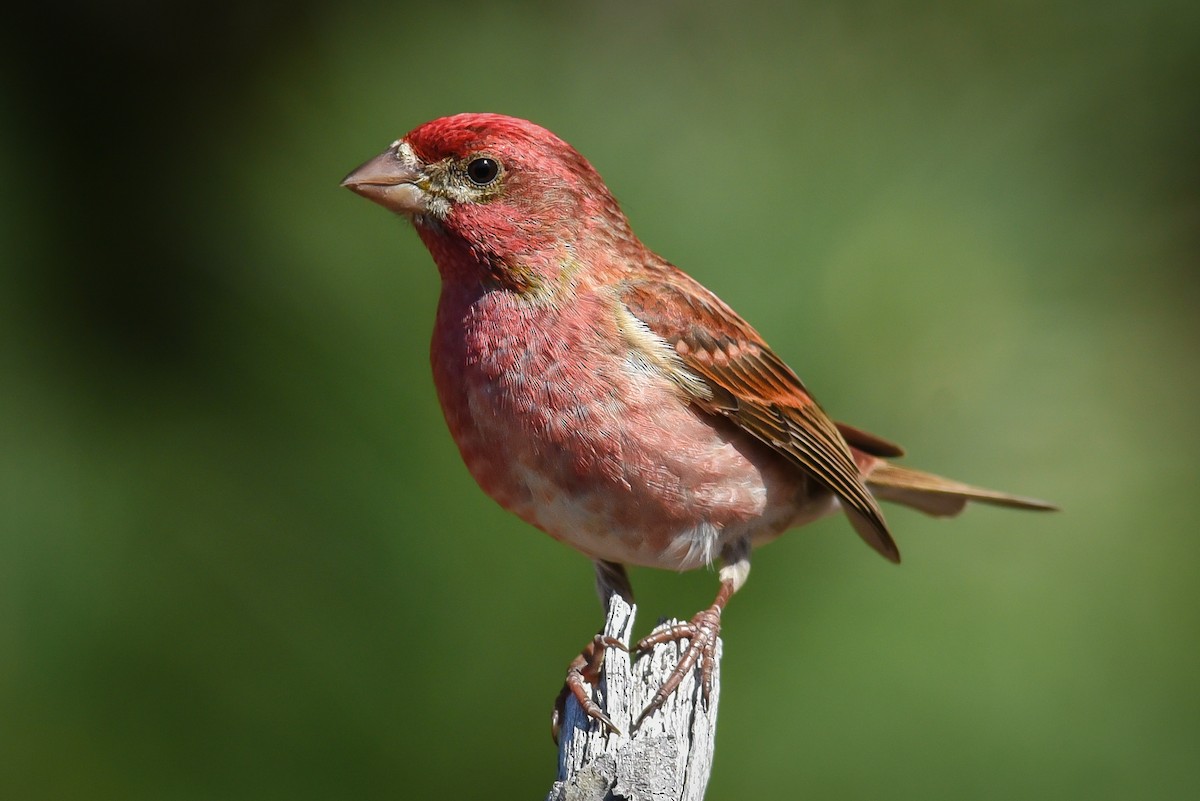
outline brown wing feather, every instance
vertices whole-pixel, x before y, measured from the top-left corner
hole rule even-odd
[[[665,264],[651,276],[629,280],[620,286],[620,298],[630,313],[676,350],[686,368],[701,377],[711,389],[711,397],[696,397],[694,402],[708,411],[721,414],[790,459],[838,496],[857,532],[882,555],[895,562],[900,556],[876,501],[863,482],[844,436],[811,396],[795,373],[774,353],[756,331],[721,300],[685,274]],[[877,450],[898,450],[893,445],[852,428],[851,433]]]
[[[887,457],[898,457],[903,456],[905,452],[901,446],[874,434],[842,422],[836,422],[835,424],[847,443],[852,447],[874,456]]]

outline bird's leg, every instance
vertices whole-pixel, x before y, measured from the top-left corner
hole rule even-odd
[[[552,737],[557,743],[562,722],[565,716],[565,704],[569,695],[573,695],[586,715],[598,721],[609,730],[619,734],[619,730],[608,716],[591,698],[589,687],[598,683],[606,647],[615,647],[628,650],[627,646],[618,639],[598,633],[593,639],[569,665],[563,687],[556,700],[552,714]],[[595,560],[596,586],[607,616],[610,599],[614,594],[619,594],[628,604],[633,605],[633,592],[624,566],[618,563]]]
[[[607,615],[610,599],[613,594],[619,594],[629,606],[634,606],[634,596],[632,587],[625,567],[619,563],[601,560],[594,561],[596,590]]]
[[[730,598],[745,583],[750,567],[748,541],[743,540],[730,545],[722,553],[723,564],[719,572],[721,584],[713,605],[695,615],[690,622],[678,624],[648,635],[637,643],[637,652],[646,652],[663,643],[685,639],[689,641],[681,659],[635,722],[635,729],[648,717],[660,708],[699,661],[701,673],[701,684],[704,702],[708,705],[712,688],[716,646],[720,630],[721,613]]]

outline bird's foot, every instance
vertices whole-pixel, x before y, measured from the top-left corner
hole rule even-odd
[[[713,673],[716,660],[716,647],[720,630],[721,609],[724,603],[718,603],[694,616],[690,622],[677,624],[653,633],[639,641],[636,649],[639,654],[650,652],[656,645],[685,639],[689,641],[681,659],[634,723],[634,729],[638,728],[644,720],[657,711],[678,687],[685,676],[700,662],[701,682],[704,704],[708,705],[713,685]]]
[[[556,700],[552,714],[552,738],[558,743],[562,723],[565,719],[566,702],[568,697],[573,695],[584,713],[612,732],[620,734],[620,731],[606,713],[591,698],[589,688],[598,684],[600,672],[604,662],[605,648],[613,647],[628,651],[627,646],[618,639],[598,633],[593,639],[570,664],[563,686]]]

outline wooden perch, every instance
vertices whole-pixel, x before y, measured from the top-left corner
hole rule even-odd
[[[684,640],[661,644],[632,664],[630,654],[618,648],[607,648],[599,688],[595,688],[593,698],[621,731],[613,733],[585,716],[573,696],[568,698],[560,737],[558,777],[546,801],[701,801],[711,772],[720,684],[721,641],[717,643],[712,690],[707,705],[702,698],[699,663],[658,711],[633,730],[633,723],[677,663],[688,641]],[[611,596],[604,634],[630,645],[636,609],[615,594]],[[677,622],[663,622],[655,631]]]

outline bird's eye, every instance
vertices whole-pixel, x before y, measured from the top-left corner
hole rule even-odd
[[[496,160],[486,157],[478,157],[469,162],[466,169],[467,176],[471,182],[478,186],[486,186],[496,180],[500,171],[500,165]]]

